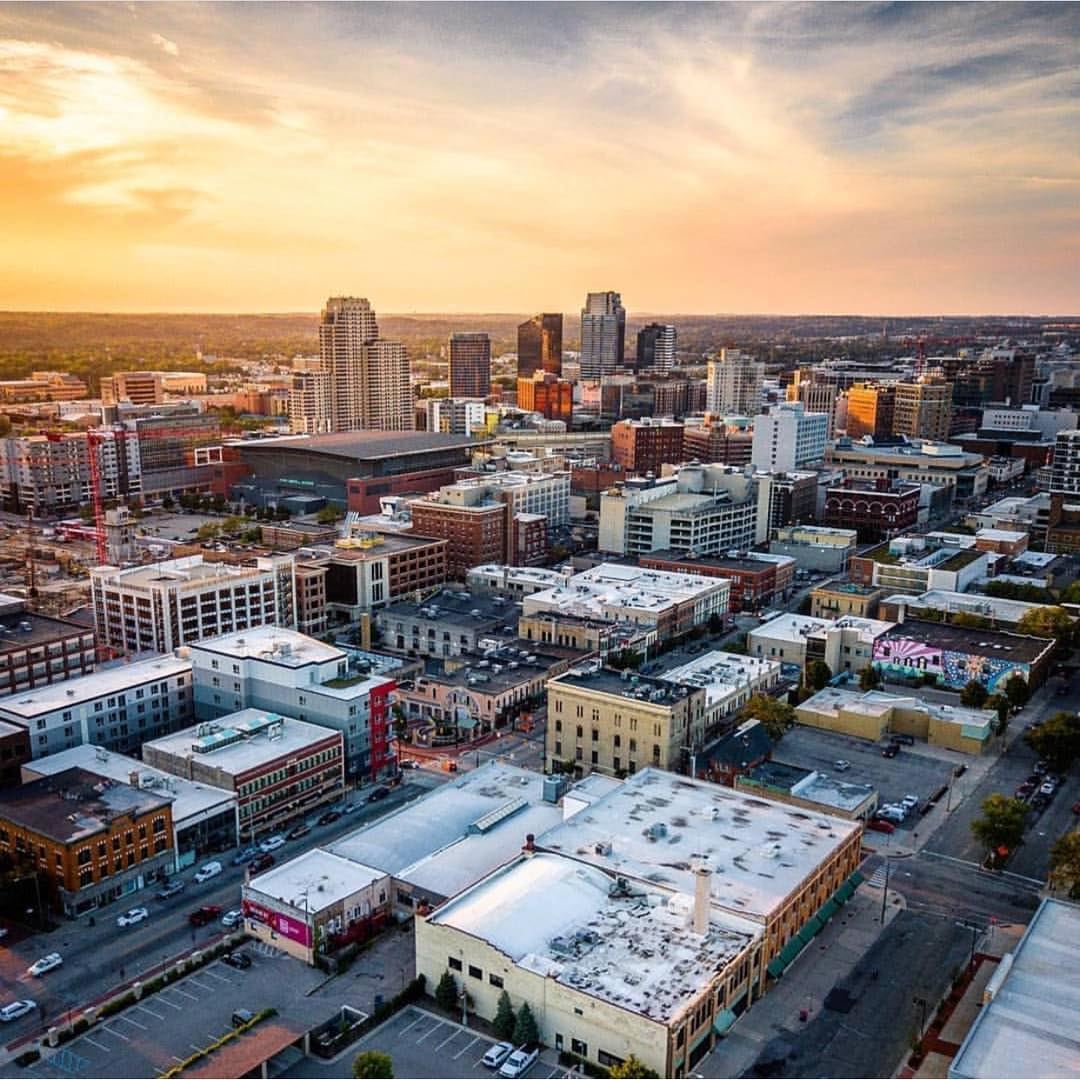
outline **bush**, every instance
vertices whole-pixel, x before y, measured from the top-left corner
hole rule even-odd
[[[516,1023],[515,1017],[511,1001],[507,992],[503,990],[498,1000],[497,1011],[493,1021],[493,1026],[496,1036],[503,1041],[509,1041],[513,1039]]]
[[[355,1078],[374,1078],[374,1080],[392,1080],[394,1074],[390,1055],[382,1052],[372,1050],[363,1052],[357,1055],[353,1062],[351,1075]]]
[[[35,1048],[25,1052],[14,1059],[16,1065],[24,1068],[35,1063],[40,1059],[41,1055],[40,1051]]]
[[[435,992],[435,1002],[448,1012],[456,1009],[458,1002],[458,996],[457,983],[448,968],[440,979]]]

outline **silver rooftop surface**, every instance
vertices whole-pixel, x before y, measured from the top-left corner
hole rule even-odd
[[[296,631],[272,626],[260,626],[199,641],[188,647],[192,649],[241,659],[252,659],[270,662],[289,668],[299,668],[308,664],[347,659],[343,650]]]
[[[343,900],[386,876],[383,872],[339,856],[320,848],[308,851],[251,879],[246,887],[268,897],[307,911],[316,912]]]

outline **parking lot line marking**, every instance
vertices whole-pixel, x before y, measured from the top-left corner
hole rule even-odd
[[[434,1026],[416,1040],[417,1045],[418,1044],[423,1041],[437,1030],[444,1026],[444,1021],[438,1020]]]
[[[117,1021],[122,1020],[145,1031],[148,1030],[147,1026],[136,1021],[125,1013],[117,1017]]]
[[[203,974],[208,977],[212,977],[221,981],[227,984],[231,984],[232,980],[213,970],[205,969]]]
[[[141,1004],[135,1007],[140,1011],[145,1012],[159,1021],[164,1020],[164,1014],[159,1014],[154,1012],[145,1006]]]
[[[473,1038],[471,1042],[466,1045],[463,1049],[453,1056],[454,1060],[458,1059],[472,1047],[475,1043],[479,1041],[479,1036]]]
[[[217,988],[212,985],[206,985],[193,976],[190,976],[186,981],[202,990],[213,991]]]
[[[96,1041],[88,1035],[83,1035],[83,1041],[87,1042],[106,1053],[111,1053],[111,1049],[107,1046]]]
[[[183,1007],[172,1002],[164,996],[164,992],[160,992],[155,999],[161,1003],[165,1004],[178,1011],[182,1011]]]
[[[192,1001],[199,1001],[200,999],[195,995],[190,994],[179,987],[173,987],[172,991],[185,997]]]
[[[456,1038],[459,1033],[460,1032],[455,1030],[445,1039],[434,1048],[436,1052],[442,1049],[442,1047],[455,1038]]]
[[[111,1027],[107,1026],[103,1026],[102,1030],[106,1031],[109,1033],[126,1042],[131,1042],[130,1038],[122,1034]]]
[[[426,1014],[420,1013],[415,1019],[400,1032],[400,1036],[406,1033],[413,1027],[425,1019],[431,1019]]]

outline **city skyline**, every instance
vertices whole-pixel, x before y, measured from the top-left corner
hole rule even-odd
[[[0,222],[6,238],[0,263],[0,308],[29,310],[184,311],[315,311],[328,294],[377,294],[385,312],[575,312],[588,290],[618,288],[632,313],[1068,313],[1080,294],[1076,77],[1080,16],[1075,5],[240,5],[0,4]]]

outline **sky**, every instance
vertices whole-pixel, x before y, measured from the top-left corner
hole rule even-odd
[[[1080,308],[1080,4],[292,4],[0,4],[0,310],[307,312],[339,292],[367,296],[381,312],[576,312],[588,291],[619,290],[630,313],[1076,313]]]

